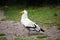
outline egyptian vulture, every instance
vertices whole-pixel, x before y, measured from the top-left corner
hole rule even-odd
[[[44,32],[44,30],[37,25],[37,24],[33,22],[29,19],[27,14],[28,14],[27,10],[24,10],[20,12],[22,14],[21,18],[21,22],[24,26],[26,28],[30,31],[36,31],[40,33],[40,32]]]

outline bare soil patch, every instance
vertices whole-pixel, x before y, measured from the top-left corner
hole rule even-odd
[[[38,35],[42,35],[40,34],[39,34],[36,32],[31,31],[30,33],[32,34],[29,36],[28,35],[28,31],[20,22],[8,21],[0,21],[0,33],[2,33],[6,34],[6,36],[8,40],[12,40],[17,37],[23,37],[21,38],[30,37],[37,37]],[[47,40],[48,38],[52,38],[54,40],[59,37],[60,37],[60,30],[58,30],[54,25],[53,27],[47,28],[47,27],[44,29],[45,31],[43,35],[48,35],[47,39],[46,37],[45,39]],[[0,35],[0,37],[1,37],[1,36]]]

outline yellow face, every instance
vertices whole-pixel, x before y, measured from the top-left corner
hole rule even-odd
[[[24,14],[24,11],[19,12],[22,14]]]

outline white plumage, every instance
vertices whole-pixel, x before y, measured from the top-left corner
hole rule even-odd
[[[41,28],[35,23],[31,21],[28,17],[27,12],[28,14],[27,10],[23,10],[25,11],[19,12],[22,13],[21,19],[21,23],[30,31],[30,30],[34,30],[38,32],[42,31],[43,32],[45,31]]]

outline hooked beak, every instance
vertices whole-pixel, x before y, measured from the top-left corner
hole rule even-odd
[[[22,14],[24,14],[24,11],[19,12]]]

